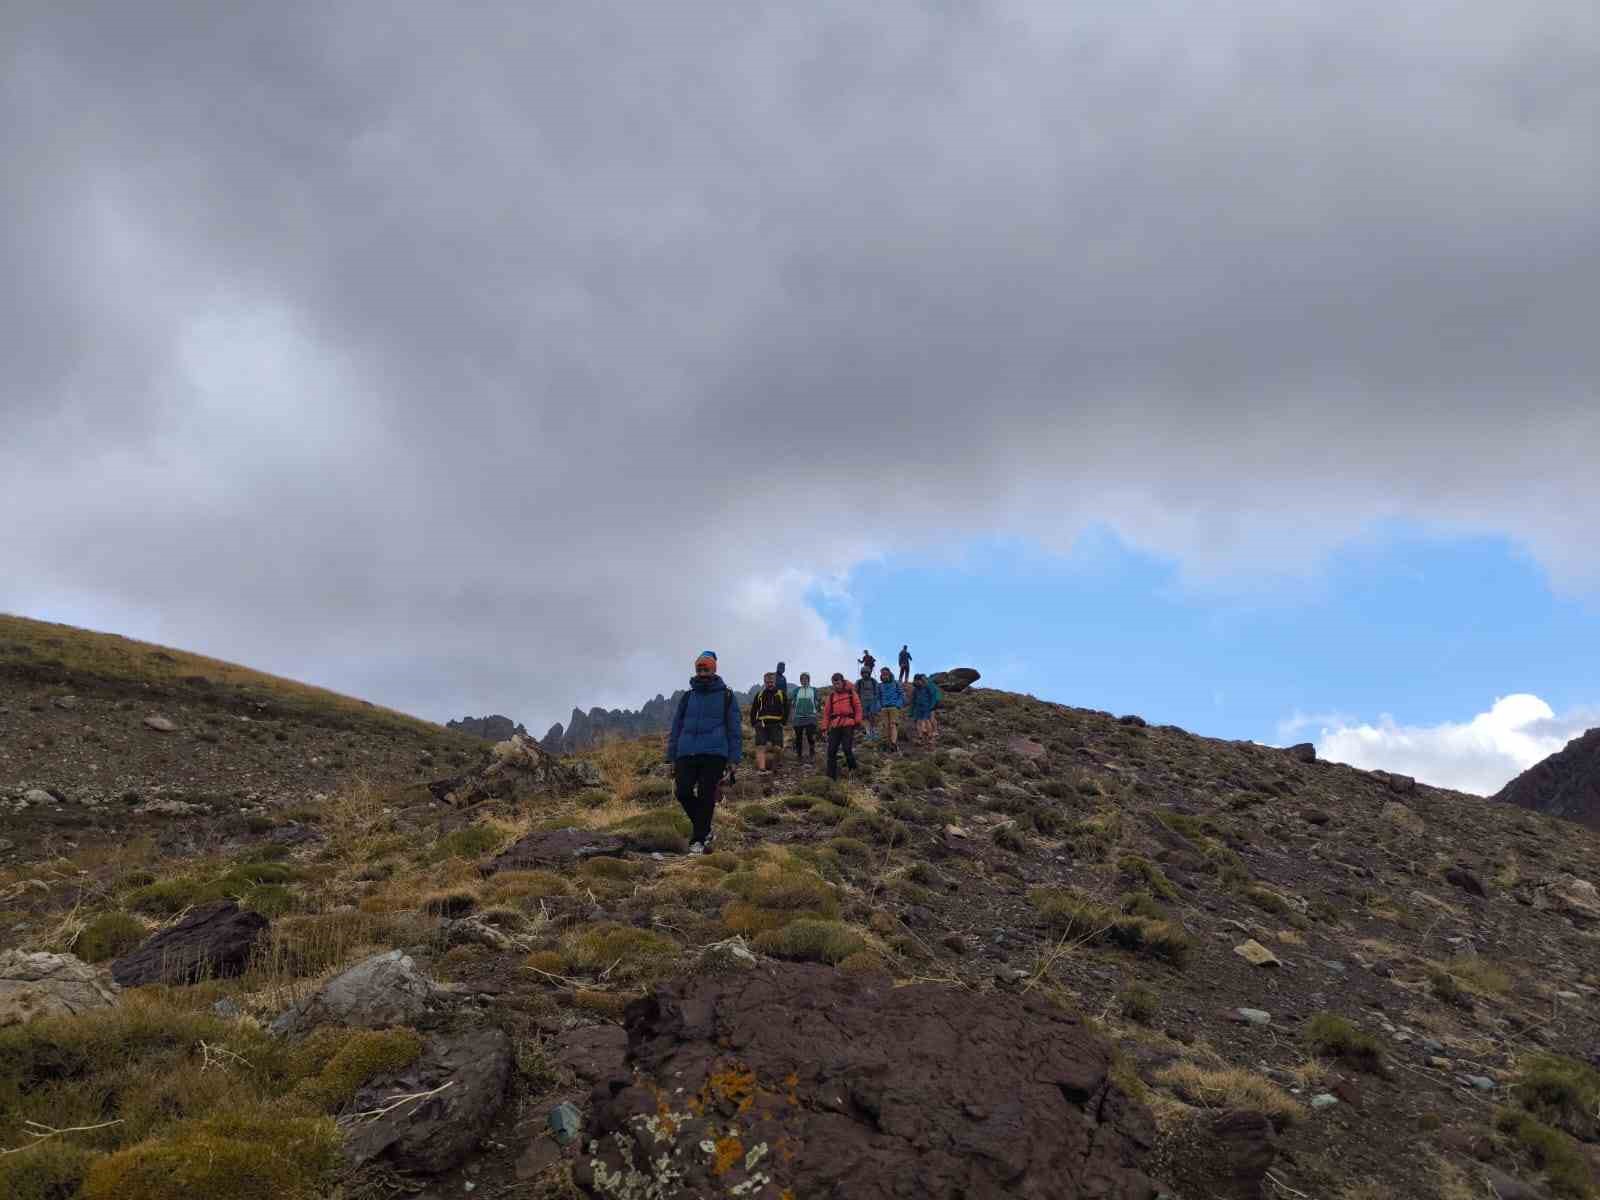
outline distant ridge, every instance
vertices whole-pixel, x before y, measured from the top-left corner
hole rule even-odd
[[[1506,784],[1492,799],[1600,829],[1600,728],[1595,728],[1570,741],[1564,749],[1544,759]]]

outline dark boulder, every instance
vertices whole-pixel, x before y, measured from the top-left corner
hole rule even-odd
[[[1394,793],[1404,795],[1414,795],[1417,790],[1417,784],[1414,777],[1374,769],[1371,774],[1385,784]]]
[[[505,1032],[495,1028],[482,1028],[455,1035],[430,1038],[417,1061],[398,1073],[368,1082],[355,1095],[342,1122],[346,1129],[344,1152],[353,1165],[381,1158],[400,1170],[434,1175],[460,1164],[475,1148],[504,1102],[512,1064],[512,1046]],[[419,1097],[398,1104],[401,1097]]]
[[[1119,716],[1116,721],[1123,726],[1139,728],[1143,728],[1147,726],[1147,722],[1143,717],[1133,714]]]
[[[1583,824],[1600,829],[1600,728],[1595,728],[1569,742],[1564,749],[1534,765],[1506,784],[1492,799]]]
[[[1459,865],[1446,869],[1444,876],[1447,882],[1471,894],[1482,897],[1488,897],[1488,888],[1479,876],[1470,870]]]
[[[934,673],[930,678],[943,691],[953,693],[963,692],[973,685],[981,676],[977,670],[969,667],[959,667],[946,671]]]
[[[1314,743],[1304,742],[1287,747],[1285,752],[1291,757],[1298,761],[1305,763],[1312,763],[1317,761],[1317,755]]]
[[[596,857],[623,857],[626,851],[624,839],[618,836],[584,829],[562,829],[528,834],[495,858],[480,863],[479,871],[486,876],[504,870],[529,870],[569,864]]]
[[[138,948],[111,962],[112,978],[124,988],[156,983],[187,984],[210,978],[234,976],[244,972],[258,940],[269,925],[266,918],[255,911],[241,910],[233,900],[224,900],[192,911],[177,924],[152,936]]]
[[[1269,1118],[1260,1112],[1234,1109],[1210,1118],[1184,1122],[1164,1138],[1157,1157],[1167,1169],[1165,1178],[1184,1196],[1204,1197],[1208,1200],[1262,1200],[1265,1177],[1276,1159],[1275,1130]]]
[[[1151,1200],[1158,1190],[1139,1167],[1156,1134],[1149,1112],[1111,1081],[1112,1049],[1083,1022],[1028,996],[957,991],[925,983],[896,988],[888,976],[797,964],[672,983],[627,1007],[628,1070],[596,1085],[575,1178],[591,1197],[644,1193],[666,1199],[696,1197],[850,1196],[852,1200],[913,1196],[946,1200],[1017,1196]]]

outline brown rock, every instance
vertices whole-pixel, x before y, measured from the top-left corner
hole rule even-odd
[[[1234,1109],[1212,1118],[1185,1122],[1163,1140],[1159,1156],[1164,1176],[1182,1195],[1211,1200],[1262,1200],[1265,1175],[1276,1159],[1275,1134],[1270,1119],[1260,1112]]]
[[[574,1178],[592,1196],[613,1195],[630,1186],[667,1200],[730,1195],[775,1200],[787,1188],[792,1196],[848,1196],[855,1200],[913,1196],[942,1200],[1021,1196],[1151,1200],[1157,1191],[1138,1165],[1153,1143],[1154,1125],[1147,1111],[1110,1081],[1111,1047],[1082,1022],[1031,998],[999,993],[982,995],[923,984],[896,988],[885,974],[847,973],[807,964],[767,968],[721,979],[676,982],[628,1007],[629,1071],[595,1088],[589,1125]]]
[[[627,1050],[627,1034],[621,1027],[614,1025],[599,1025],[566,1031],[555,1039],[554,1061],[570,1070],[584,1083],[591,1084],[622,1073]]]
[[[1249,939],[1234,948],[1234,953],[1253,965],[1260,967],[1281,967],[1281,961],[1268,949],[1253,939]]]
[[[1489,896],[1487,887],[1479,876],[1464,867],[1458,865],[1447,869],[1444,874],[1444,878],[1453,885],[1471,894],[1483,897]]]

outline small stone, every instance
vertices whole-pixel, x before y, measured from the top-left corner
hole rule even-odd
[[[1233,1010],[1232,1017],[1238,1023],[1264,1026],[1271,1023],[1271,1015],[1267,1011],[1257,1009],[1240,1007]]]
[[[1259,967],[1281,967],[1281,961],[1269,950],[1253,939],[1249,939],[1235,947],[1233,952],[1252,964]]]
[[[1334,1095],[1327,1093],[1322,1093],[1312,1097],[1309,1103],[1313,1109],[1320,1109],[1338,1105],[1341,1102]]]
[[[959,826],[952,824],[947,824],[943,830],[944,834],[948,837],[963,838],[967,838],[969,835],[967,830]]]
[[[31,788],[24,792],[22,798],[28,806],[47,805],[56,803],[56,798],[46,790],[38,788]]]
[[[1324,960],[1322,964],[1326,969],[1333,973],[1343,975],[1346,970],[1345,964],[1341,962],[1332,960]]]
[[[1492,1091],[1495,1087],[1494,1081],[1486,1076],[1478,1075],[1466,1075],[1459,1077],[1467,1084],[1480,1091]]]
[[[1426,1058],[1426,1065],[1434,1069],[1441,1070],[1448,1070],[1451,1064],[1449,1059],[1439,1055],[1431,1055]]]
[[[79,707],[79,699],[74,695],[65,695],[67,696],[58,697],[54,702],[57,708],[70,711]]]
[[[159,715],[153,715],[145,717],[142,723],[149,729],[160,732],[174,732],[177,727],[171,720]]]
[[[214,1015],[220,1018],[230,1020],[237,1019],[241,1014],[241,1010],[238,1004],[231,998],[222,998],[213,1003],[211,1010]]]
[[[550,1111],[547,1123],[557,1141],[562,1145],[569,1144],[578,1137],[581,1129],[581,1115],[576,1106],[569,1102],[563,1102]]]

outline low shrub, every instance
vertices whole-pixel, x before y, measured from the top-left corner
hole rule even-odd
[[[571,931],[560,940],[565,972],[608,973],[607,978],[615,982],[630,982],[644,980],[660,974],[678,957],[680,947],[671,938],[653,931],[610,923],[603,923]]]
[[[1147,986],[1139,983],[1131,983],[1118,993],[1119,1010],[1124,1017],[1142,1025],[1148,1025],[1154,1018],[1158,1010],[1159,1000],[1157,993]]]
[[[1143,884],[1154,896],[1169,902],[1177,900],[1179,895],[1178,889],[1157,865],[1146,858],[1136,855],[1122,855],[1117,862],[1117,868],[1120,875]]]
[[[1541,1122],[1526,1112],[1508,1108],[1496,1115],[1496,1129],[1506,1135],[1516,1150],[1530,1161],[1533,1167],[1544,1172],[1553,1194],[1573,1200],[1587,1200],[1595,1194],[1593,1175],[1583,1151],[1573,1140],[1561,1131]]]
[[[1305,1113],[1298,1102],[1269,1079],[1242,1068],[1209,1069],[1190,1062],[1180,1062],[1161,1069],[1154,1077],[1157,1084],[1168,1088],[1188,1103],[1207,1108],[1248,1109],[1263,1113],[1279,1131],[1301,1119]]]
[[[1331,1013],[1324,1012],[1316,1015],[1308,1022],[1304,1035],[1318,1056],[1337,1059],[1356,1070],[1380,1076],[1388,1075],[1383,1063],[1381,1044],[1371,1035],[1358,1030],[1350,1021]]]
[[[1264,911],[1279,915],[1287,914],[1293,911],[1293,907],[1283,896],[1276,892],[1261,886],[1246,887],[1243,893],[1244,898],[1252,904]]]
[[[339,1163],[340,1131],[330,1118],[226,1115],[180,1125],[169,1135],[147,1139],[95,1161],[88,1170],[82,1193],[84,1200],[195,1200],[200,1197],[233,1200],[307,1200],[322,1193],[322,1185]]]
[[[839,921],[806,917],[790,922],[781,928],[760,933],[755,940],[755,949],[770,956],[792,960],[838,964],[854,955],[867,950],[867,943],[849,926]]]
[[[907,831],[904,825],[884,813],[852,813],[836,827],[841,836],[868,840],[877,844],[890,846],[902,844],[906,839]]]
[[[138,919],[124,912],[106,912],[95,917],[86,924],[73,945],[73,953],[85,962],[96,963],[118,957],[141,944],[149,936],[146,927]]]
[[[507,840],[504,831],[485,825],[472,825],[454,831],[438,839],[436,846],[438,857],[479,858],[500,847]]]
[[[641,851],[660,851],[681,853],[687,850],[692,826],[687,816],[679,810],[664,807],[636,815],[612,824],[608,828],[622,837],[629,848]]]
[[[1525,1061],[1511,1090],[1518,1103],[1529,1113],[1540,1121],[1553,1125],[1584,1141],[1600,1141],[1600,1073],[1585,1063],[1555,1055],[1536,1055]]]
[[[1017,827],[1015,823],[1008,822],[995,828],[992,838],[999,847],[1013,853],[1020,853],[1026,851],[1028,844],[1026,837]]]

